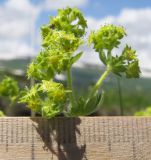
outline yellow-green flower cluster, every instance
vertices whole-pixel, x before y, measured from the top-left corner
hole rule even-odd
[[[67,9],[60,10],[58,11],[58,15],[55,17],[51,17],[50,22],[42,27],[41,26],[42,43],[42,47],[43,47],[40,53],[29,67],[28,72],[28,78],[32,77],[39,80],[46,79],[44,80],[52,79],[56,73],[62,73],[60,72],[65,71],[73,64],[72,61],[74,52],[75,52],[82,43],[82,37],[85,33],[85,30],[87,26],[86,21],[83,16],[81,12],[77,9],[76,8],[70,9],[72,8],[65,8]]]
[[[120,76],[123,72],[125,74],[127,78],[138,78],[140,73],[139,64],[136,53],[137,52],[127,45],[125,47],[122,53],[114,56],[112,55],[112,51],[114,48],[118,48],[121,42],[120,41],[125,35],[126,37],[126,33],[123,27],[111,25],[106,25],[102,27],[97,31],[91,33],[89,39],[89,43],[91,44],[92,42],[94,50],[99,53],[100,60],[114,73]]]
[[[41,82],[26,91],[20,101],[28,104],[28,105],[33,111],[41,113],[45,117],[49,118],[54,116],[58,114],[63,110],[66,97],[66,92],[62,84],[54,82],[53,81],[55,75],[65,71],[69,70],[75,61],[76,62],[81,56],[83,52],[77,53],[79,54],[74,55],[75,52],[82,43],[82,37],[85,33],[85,30],[87,26],[86,21],[81,13],[78,9],[74,8],[65,8],[67,9],[58,10],[58,16],[50,18],[50,22],[48,24],[41,27],[42,43],[42,48],[39,54],[29,66],[27,73],[28,78],[33,78]]]
[[[131,61],[137,59],[136,51],[132,49],[132,48],[127,45],[126,45],[124,49],[122,55],[123,53],[123,56],[126,60]]]
[[[87,24],[86,21],[83,16],[81,12],[76,8],[68,8],[64,9],[59,9],[58,11],[58,15],[55,17],[51,17],[50,23],[50,27],[53,28],[55,28],[57,30],[61,30],[66,32],[67,33],[75,34],[74,35],[75,37],[79,37],[79,38],[83,36],[85,33],[85,29],[87,28]]]
[[[92,32],[89,38],[89,43],[93,43],[94,44],[94,48],[98,53],[98,51],[102,51],[103,49],[110,50],[110,52],[113,48],[117,48],[119,46],[120,42],[120,41],[126,34],[126,33],[123,27],[116,26],[112,25],[106,25],[102,27],[97,31],[96,32]]]
[[[41,114],[45,117],[49,118],[54,116],[62,112],[65,103],[66,97],[66,92],[62,84],[51,81],[49,81],[43,80],[42,83],[38,83],[34,85],[31,89],[26,89],[26,91],[22,92],[22,98],[20,98],[20,102],[25,103],[27,103],[29,108],[36,112],[40,113]],[[45,113],[47,112],[48,114]]]

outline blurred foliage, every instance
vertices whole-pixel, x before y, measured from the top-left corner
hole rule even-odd
[[[151,106],[148,106],[145,110],[139,111],[135,113],[135,116],[151,116]]]
[[[17,81],[10,77],[6,76],[5,77],[0,83],[0,96],[6,98],[11,101],[11,103],[15,102],[19,94],[19,89]]]
[[[15,105],[16,107],[17,103],[17,102],[20,95],[20,88],[18,82],[19,81],[16,81],[13,77],[7,76],[6,75],[1,79],[0,84],[0,98],[4,100],[0,101],[0,106],[1,114],[2,116],[4,112],[6,116],[10,115],[14,115],[12,114],[16,111],[15,110],[13,111]],[[2,106],[5,105],[4,107]]]
[[[1,112],[0,110],[0,117],[4,117],[5,115],[2,110]]]

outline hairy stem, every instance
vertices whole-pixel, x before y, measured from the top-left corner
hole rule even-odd
[[[72,91],[71,92],[69,95],[70,102],[73,108],[75,103],[74,98],[73,91],[72,82],[71,69],[70,67],[67,71],[67,81],[68,89]]]
[[[107,69],[101,76],[92,89],[90,93],[89,98],[91,98],[101,86],[106,78],[109,74],[111,71],[111,67],[108,67]]]

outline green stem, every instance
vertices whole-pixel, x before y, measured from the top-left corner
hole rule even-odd
[[[74,98],[73,91],[72,82],[71,69],[72,68],[68,68],[67,73],[67,81],[68,89],[72,91],[71,92],[69,95],[70,102],[73,108],[75,103]]]
[[[89,98],[91,98],[101,86],[103,83],[103,82],[107,76],[108,76],[111,71],[111,67],[108,67],[107,69],[101,76],[95,85],[92,89],[90,93]]]
[[[111,50],[108,50],[108,56],[109,62],[111,65],[112,61],[112,57]]]
[[[30,87],[34,86],[35,82],[33,78],[31,78],[30,81]],[[32,109],[31,111],[31,117],[35,117],[36,114],[35,113]]]

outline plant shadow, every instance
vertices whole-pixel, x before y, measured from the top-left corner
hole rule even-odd
[[[77,136],[80,137],[81,135],[80,131],[78,128],[78,124],[79,126],[81,122],[80,118],[70,118],[62,117],[58,117],[49,120],[41,118],[32,118],[30,119],[36,123],[34,126],[35,127],[37,132],[40,136],[44,144],[43,149],[51,152],[52,154],[53,155],[59,159],[57,160],[87,160],[86,156],[85,155],[86,150],[86,146],[85,144],[81,145],[79,145]]]

